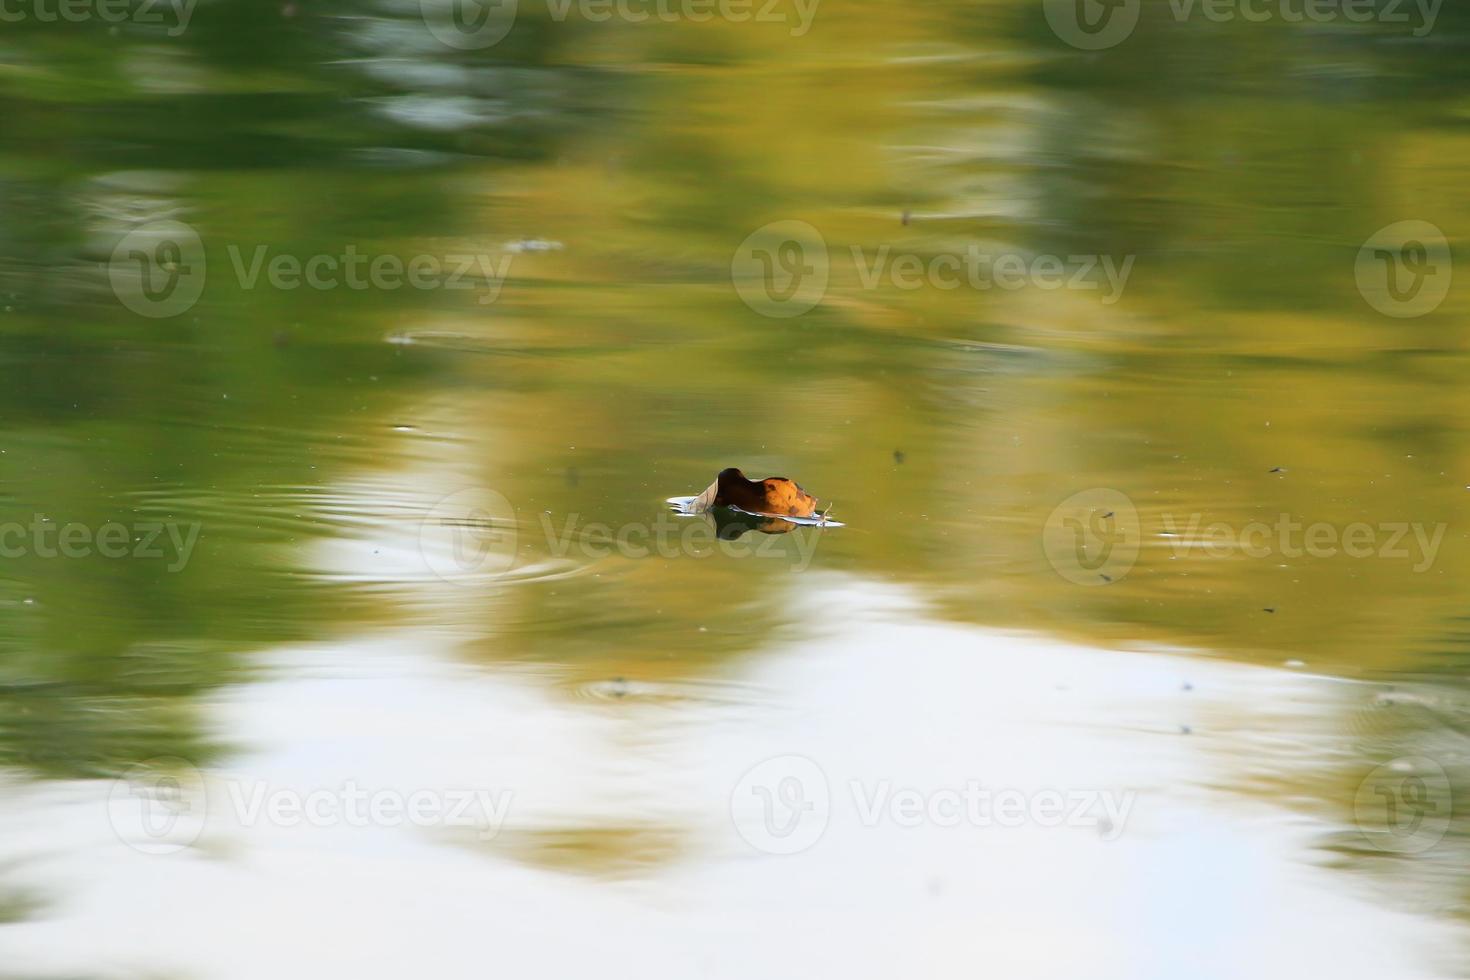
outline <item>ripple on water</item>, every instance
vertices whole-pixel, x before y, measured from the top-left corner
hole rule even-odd
[[[694,679],[675,681],[654,681],[616,677],[586,681],[567,682],[566,688],[575,698],[600,703],[633,703],[675,705],[719,705],[744,706],[769,703],[770,695],[757,686],[713,679]]]
[[[417,347],[463,353],[510,357],[575,357],[600,355],[628,350],[633,344],[588,344],[568,339],[557,340],[543,331],[537,334],[522,336],[506,333],[491,334],[457,330],[424,328],[399,331],[387,336],[385,342],[396,346]]]

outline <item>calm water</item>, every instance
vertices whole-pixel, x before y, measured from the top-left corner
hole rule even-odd
[[[717,976],[1400,977],[1464,975],[1470,830],[1450,809],[1470,787],[1470,395],[1463,238],[1470,230],[1470,13],[1446,3],[1425,37],[1397,24],[1217,22],[1148,0],[1128,39],[1095,53],[1059,41],[1040,2],[901,4],[822,0],[805,30],[792,3],[754,21],[599,18],[527,0],[498,44],[462,51],[429,32],[416,3],[204,1],[180,24],[0,24],[0,440],[0,977],[123,976],[397,976],[489,964],[518,976]],[[800,480],[846,527],[735,535],[666,511],[727,466]],[[465,807],[413,820],[343,815],[352,789]],[[973,786],[1024,801],[1015,821],[968,809]],[[1050,792],[1069,815],[1050,820],[1034,804]]]

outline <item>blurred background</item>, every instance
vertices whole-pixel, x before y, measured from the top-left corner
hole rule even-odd
[[[0,34],[0,481],[0,595],[0,978],[400,975],[406,970],[494,968],[520,976],[850,975],[1123,977],[1464,976],[1470,840],[1453,798],[1470,790],[1470,537],[1470,273],[1450,274],[1470,225],[1470,10],[1370,1],[1307,18],[1293,2],[1218,9],[1171,2],[757,2],[748,17],[700,4],[523,0],[506,8],[338,0],[59,7],[11,0]],[[620,530],[707,527],[666,516],[666,497],[699,493],[725,466],[796,479],[846,524],[669,549],[598,546]],[[1124,826],[901,825],[853,804],[884,786],[931,794],[969,784],[1133,794]],[[338,793],[347,783],[402,792],[506,791],[503,826],[310,826],[249,810],[255,790]],[[1118,290],[1022,281],[1011,288],[889,274],[900,255],[922,266],[975,251],[1127,273]],[[357,254],[457,272],[455,286],[272,280],[268,264]],[[1207,531],[1287,522],[1324,527],[1322,547],[1207,548]],[[797,854],[741,827],[783,802],[823,823]],[[121,524],[128,544],[65,555],[38,542],[71,524],[79,541]],[[780,761],[773,782],[743,801],[752,769],[769,759],[813,762],[821,788]],[[146,822],[164,797],[171,827],[159,839]]]

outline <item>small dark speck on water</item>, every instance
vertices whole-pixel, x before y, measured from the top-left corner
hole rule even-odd
[[[1190,726],[1186,725],[1181,725],[1179,729],[1180,734],[1187,735],[1191,734],[1192,730]]]
[[[1278,473],[1284,473],[1288,471],[1283,467],[1278,466],[1272,468],[1267,472],[1275,474]]]
[[[901,224],[905,226],[910,225],[911,215],[911,210],[906,209],[902,212],[901,219]]]
[[[1108,519],[1113,517],[1115,513],[1114,511],[1109,511],[1103,515],[1103,519]]]
[[[1099,573],[1101,579],[1109,583],[1113,581],[1112,577],[1104,573]]]
[[[1274,614],[1277,610],[1273,607],[1264,607],[1262,611],[1270,614]]]
[[[906,458],[906,454],[900,449],[895,449],[892,454],[894,462],[897,464],[903,464]]]
[[[1189,682],[1186,681],[1182,683],[1181,688],[1182,691],[1193,691],[1193,685]]]

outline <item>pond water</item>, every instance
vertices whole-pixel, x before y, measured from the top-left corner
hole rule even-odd
[[[1390,21],[1215,20],[1178,3],[1133,2],[1137,27],[1110,48],[1079,50],[1040,0],[905,5],[849,0],[769,5],[770,16],[708,17],[672,1],[661,17],[521,0],[493,44],[451,44],[437,4],[204,0],[181,22],[48,22],[32,11],[0,27],[0,640],[0,977],[396,976],[438,970],[619,976],[1427,977],[1464,975],[1470,833],[1454,802],[1470,789],[1470,394],[1464,242],[1470,10],[1444,5],[1427,33]],[[841,526],[767,526],[668,513],[727,467],[797,480]]]

